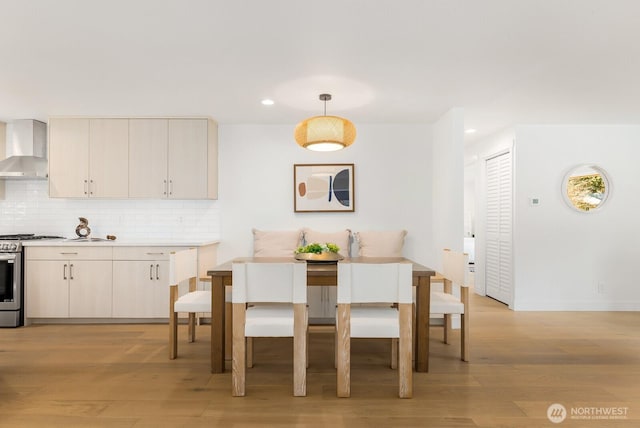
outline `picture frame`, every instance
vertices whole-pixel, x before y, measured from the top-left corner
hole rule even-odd
[[[294,164],[294,212],[355,212],[354,192],[355,188],[354,179],[354,164]]]

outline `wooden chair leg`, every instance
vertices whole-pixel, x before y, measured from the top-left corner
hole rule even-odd
[[[178,292],[177,285],[170,285],[169,310],[169,358],[174,360],[177,356],[177,315],[174,309],[175,302],[177,299]]]
[[[308,331],[307,326],[308,322],[306,304],[294,304],[294,321],[293,354],[293,396],[306,396],[306,376],[307,354],[307,343]]]
[[[254,338],[252,337],[247,337],[246,340],[246,356],[247,368],[253,368],[254,364],[254,352],[253,348],[254,342]]]
[[[350,304],[338,304],[337,331],[337,392],[337,397],[350,397],[350,309]]]
[[[397,369],[398,365],[398,339],[396,338],[392,338],[391,341],[391,360],[390,365],[391,369]]]
[[[177,328],[178,314],[174,312],[174,313],[170,315],[169,320],[169,359],[176,359],[177,355]]]
[[[417,345],[416,326],[416,306],[414,302],[412,305],[412,339],[413,349],[417,349]],[[415,353],[412,353],[412,362],[414,369],[415,367]]]
[[[469,360],[469,314],[469,291],[468,287],[461,287],[461,299],[464,305],[464,309],[465,313],[461,315],[461,356],[463,361],[468,362]]]
[[[225,360],[232,360],[232,335],[233,337],[232,328],[232,307],[233,307],[231,302],[225,302],[225,318],[224,322],[225,336],[225,344],[224,342],[225,350]]]
[[[469,345],[468,322],[468,314],[462,314],[461,317],[461,360],[467,362],[469,361]]]
[[[334,332],[334,368],[337,369],[338,367],[338,351],[339,345],[338,340],[338,336],[337,323]]]
[[[309,332],[308,327],[307,325],[306,338],[306,343],[305,350],[306,348],[305,361],[305,366],[308,370],[309,366],[309,342],[310,344],[309,336]]]
[[[412,360],[412,334],[411,321],[412,311],[410,303],[399,304],[399,315],[400,329],[398,367],[399,387],[399,398],[412,398],[413,388],[413,370],[411,362]]]
[[[188,316],[188,338],[189,342],[194,342],[195,340],[195,313],[189,313]]]
[[[232,396],[245,396],[245,378],[246,372],[245,349],[245,331],[246,309],[243,303],[233,304],[233,339],[232,378]]]
[[[443,336],[444,343],[448,344],[450,343],[449,339],[451,335],[452,330],[451,325],[451,318],[452,318],[450,314],[444,314],[444,332]],[[452,289],[453,285],[452,281],[446,278],[443,278],[443,291],[448,294],[452,294]]]
[[[443,319],[444,326],[443,324],[444,329],[443,338],[443,342],[446,344],[450,344],[449,339],[451,334],[452,328],[452,321],[451,323],[452,318],[451,314],[444,314],[444,321]]]

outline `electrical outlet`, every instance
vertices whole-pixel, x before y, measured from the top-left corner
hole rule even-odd
[[[601,294],[602,294],[606,292],[606,286],[604,282],[600,281],[598,281],[597,286],[597,292]]]

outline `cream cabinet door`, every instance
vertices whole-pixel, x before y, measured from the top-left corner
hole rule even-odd
[[[308,288],[308,314],[309,318],[314,320],[315,323],[324,324],[331,324],[335,323],[337,299],[337,287],[333,286],[312,286]]]
[[[129,148],[129,119],[90,119],[89,126],[89,197],[106,198],[128,198]]]
[[[325,317],[322,298],[323,294],[323,287],[319,286],[311,286],[307,288],[307,295],[308,315],[309,319],[317,319]]]
[[[73,318],[112,318],[112,261],[85,261],[73,260],[69,262],[69,316]]]
[[[129,198],[167,198],[168,192],[167,159],[168,151],[168,119],[129,119]]]
[[[49,196],[55,198],[88,198],[89,174],[89,119],[58,119],[52,118],[49,122]]]
[[[67,318],[69,315],[69,262],[64,261],[42,260],[28,260],[25,278],[25,290],[26,296],[25,301],[27,318]]]
[[[155,318],[159,317],[168,318],[169,306],[169,261],[156,261],[156,282],[152,291],[152,296],[153,308],[151,316]]]
[[[168,262],[149,260],[141,261],[113,261],[113,318],[168,318],[169,308]]]
[[[168,126],[168,162],[169,198],[174,199],[207,199],[208,158],[208,119],[169,119]]]

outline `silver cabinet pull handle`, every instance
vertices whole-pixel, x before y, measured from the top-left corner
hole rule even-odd
[[[156,280],[159,280],[159,264],[156,264]]]
[[[88,181],[86,180],[84,180],[84,194],[87,195],[88,193]]]
[[[149,270],[150,276],[150,280],[153,280],[153,264],[150,264],[150,272]]]
[[[148,252],[145,254],[150,255],[164,255],[164,253],[162,252]]]
[[[63,269],[63,279],[66,280],[67,280],[67,264],[64,264]]]
[[[163,194],[166,195],[167,195],[167,180],[165,180],[167,179],[163,180]]]
[[[173,189],[173,184],[172,180],[169,180],[169,195],[172,195]]]
[[[90,179],[89,190],[90,195],[93,195],[93,191],[95,187],[94,185],[94,181]]]
[[[73,266],[75,265],[71,264],[70,263],[69,270],[69,275],[70,273],[69,279],[73,280],[74,279],[73,274]]]
[[[60,252],[61,255],[76,255],[79,253],[75,252]]]

